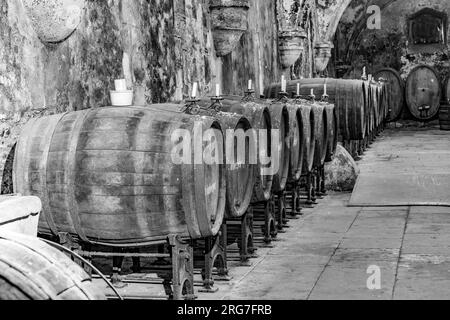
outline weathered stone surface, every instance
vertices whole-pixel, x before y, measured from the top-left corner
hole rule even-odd
[[[331,163],[327,164],[325,169],[326,179],[326,185],[328,190],[335,191],[353,191],[355,185],[360,172],[360,170],[357,165],[353,158],[342,145],[339,144],[336,153],[335,159]]]
[[[424,45],[418,50],[412,46],[409,37],[408,18],[425,8],[431,8],[447,15],[450,15],[450,6],[447,0],[402,1],[396,0],[352,0],[342,17],[335,38],[336,54],[335,58],[338,63],[336,75],[348,78],[361,77],[363,67],[367,67],[367,73],[374,73],[381,68],[389,67],[401,72],[402,76],[405,80],[410,71],[419,64],[425,64],[435,67],[440,73],[443,80],[450,72],[450,66],[448,62],[450,33],[450,25],[447,31],[447,46]],[[371,5],[377,5],[381,10],[381,29],[371,30],[367,27],[368,19],[367,8]]]
[[[27,14],[30,19],[35,30],[41,40],[45,42],[59,42],[66,39],[74,31],[81,21],[82,14],[85,4],[85,0],[48,0],[44,1],[28,0],[22,0],[26,9]]]

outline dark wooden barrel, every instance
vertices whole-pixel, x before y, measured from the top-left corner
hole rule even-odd
[[[375,133],[376,128],[379,120],[379,95],[378,86],[373,83],[370,83],[369,96],[369,105],[368,109],[369,114],[368,119],[367,130],[366,132],[372,137]]]
[[[277,157],[278,169],[274,172],[273,183],[273,192],[278,193],[285,190],[289,177],[290,151],[290,127],[289,112],[285,103],[277,101],[272,101],[268,100],[268,108],[271,116],[272,124],[272,128],[275,130],[279,130],[279,140],[277,145],[272,145],[273,156]]]
[[[166,239],[169,234],[196,239],[216,235],[219,231],[224,218],[226,190],[224,167],[218,164],[205,164],[195,143],[197,134],[196,126],[204,131],[215,128],[216,140],[222,135],[219,122],[210,117],[194,117],[166,111],[162,112],[144,107],[126,107],[122,108],[101,108],[63,114],[31,120],[24,128],[17,144],[14,167],[14,185],[16,193],[39,196],[43,203],[43,213],[40,220],[40,233],[48,234],[70,233],[85,242],[109,246],[130,247],[144,246],[154,241]],[[175,163],[174,156],[183,156],[189,163]],[[192,148],[181,151],[176,148],[184,144]],[[177,133],[186,133],[187,137],[178,137]]]
[[[329,162],[333,161],[337,149],[338,143],[338,118],[336,112],[335,106],[332,104],[325,104],[325,108],[327,115],[327,123],[328,139],[326,157],[324,161]]]
[[[266,201],[270,199],[272,195],[273,175],[267,173],[267,169],[270,168],[271,163],[263,163],[260,161],[266,157],[270,157],[272,152],[272,141],[271,137],[272,123],[271,115],[269,110],[265,103],[244,100],[241,96],[236,96],[230,95],[224,97],[225,99],[221,101],[222,107],[222,111],[226,112],[239,114],[245,116],[249,121],[253,129],[260,133],[265,133],[265,143],[261,143],[261,137],[258,137],[258,147],[257,151],[258,155],[258,163],[255,172],[255,186],[253,192],[252,202],[257,202]]]
[[[226,190],[226,217],[237,218],[242,217],[247,211],[252,199],[255,182],[255,175],[256,163],[250,163],[250,158],[249,154],[252,148],[254,154],[257,154],[256,147],[257,140],[253,140],[255,145],[251,146],[252,141],[247,142],[243,140],[243,145],[238,145],[233,137],[235,133],[242,133],[243,137],[249,133],[252,128],[251,124],[246,117],[235,113],[219,112],[209,109],[213,104],[210,99],[199,101],[200,110],[196,114],[214,117],[219,122],[224,134],[224,142],[231,129],[232,133],[231,139],[233,145],[231,150],[224,148]],[[185,113],[185,106],[172,104],[155,104],[147,107],[163,111],[169,111],[182,114]],[[226,151],[232,151],[234,154],[234,159],[229,159],[228,156],[233,156]],[[242,160],[238,158],[238,152],[244,152]]]
[[[421,65],[414,68],[409,75],[406,82],[406,100],[409,110],[416,119],[421,120],[429,120],[438,115],[441,98],[441,86],[437,72],[432,67],[425,65]]]
[[[106,300],[105,296],[92,283],[90,276],[80,267],[67,256],[38,239],[12,233],[0,232],[0,300]]]
[[[389,68],[382,68],[376,72],[374,76],[375,80],[386,79],[386,85],[388,88],[387,92],[388,112],[386,116],[386,120],[390,122],[397,120],[401,116],[403,109],[404,105],[404,101],[405,87],[404,82],[400,75],[395,69]]]
[[[442,95],[442,102],[446,103],[444,104],[449,104],[450,100],[450,77],[448,77],[445,81],[444,83]]]
[[[300,92],[301,96],[309,96],[312,88],[317,99],[321,99],[324,93],[324,85],[327,84],[327,93],[329,97],[329,101],[335,105],[339,119],[339,134],[343,140],[360,140],[364,139],[366,132],[366,117],[365,113],[367,109],[367,101],[366,94],[367,90],[365,81],[355,80],[336,79],[326,78],[315,78],[311,79],[303,79],[288,82],[287,91],[290,94],[295,94],[297,90],[297,84],[300,84]],[[269,98],[278,98],[282,86],[279,84],[272,84],[265,89],[265,95]]]
[[[271,155],[277,158],[278,170],[273,171],[272,191],[277,193],[285,190],[289,176],[290,154],[290,125],[289,112],[286,103],[278,100],[248,99],[249,101],[242,101],[242,97],[232,96],[226,96],[225,100],[230,99],[244,103],[244,109],[249,110],[245,112],[252,112],[254,107],[258,105],[265,106],[269,113],[271,124],[271,130],[279,130],[279,142],[275,145],[271,144]]]
[[[440,106],[439,117],[441,130],[450,131],[450,105],[448,104],[444,104]]]
[[[289,178],[294,181],[299,181],[301,178],[303,170],[303,165],[305,150],[305,146],[304,125],[309,125],[309,123],[305,123],[301,110],[301,106],[293,101],[290,101],[286,104],[289,112],[290,128],[290,173]]]
[[[315,103],[311,106],[314,113],[315,121],[315,139],[316,143],[314,161],[314,167],[318,168],[322,167],[325,163],[326,158],[328,150],[328,141],[329,137],[328,126],[328,117],[325,104],[320,103]]]

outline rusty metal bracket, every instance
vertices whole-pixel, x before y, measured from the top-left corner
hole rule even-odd
[[[200,113],[201,109],[202,108],[198,105],[199,99],[190,99],[186,100],[186,103],[182,111],[187,114],[192,115],[197,115]]]
[[[216,112],[221,112],[223,107],[222,101],[225,99],[221,96],[216,96],[211,98],[212,103],[210,107],[209,106],[209,110]]]
[[[283,102],[287,102],[289,97],[289,94],[287,92],[283,91],[279,92],[279,97],[278,101]]]
[[[255,100],[256,99],[255,94],[256,91],[254,90],[247,90],[249,91],[245,91],[245,94],[242,100],[244,102],[251,102]]]

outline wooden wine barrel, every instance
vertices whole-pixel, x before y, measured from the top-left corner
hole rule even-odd
[[[315,113],[310,102],[302,99],[296,99],[294,100],[290,100],[289,104],[293,104],[298,107],[301,114],[301,122],[303,142],[303,148],[302,175],[308,174],[313,170],[314,164],[314,160],[316,144],[316,133],[315,126],[316,128]]]
[[[273,183],[273,192],[278,193],[284,191],[287,185],[289,175],[290,153],[290,125],[289,112],[285,103],[277,101],[269,101],[268,108],[271,116],[272,124],[272,128],[275,130],[279,130],[279,140],[277,145],[272,145],[273,156],[277,157],[278,169],[274,172]]]
[[[327,121],[328,139],[326,157],[324,161],[329,162],[333,161],[337,149],[338,143],[338,118],[336,112],[335,106],[332,104],[325,104],[325,108],[327,115]]]
[[[444,83],[443,91],[442,96],[442,100],[445,104],[449,104],[450,100],[450,77],[448,77]]]
[[[0,232],[0,300],[106,300],[105,296],[93,284],[89,275],[67,256],[36,238],[12,233]]]
[[[450,131],[450,105],[448,104],[444,104],[440,106],[439,116],[440,122],[440,126],[441,130]]]
[[[387,82],[386,84],[389,89],[387,91],[388,108],[388,112],[386,116],[386,121],[391,122],[397,120],[401,115],[403,110],[404,104],[405,85],[399,73],[395,69],[389,68],[382,68],[375,73],[374,77],[377,82],[381,79],[385,79]]]
[[[312,107],[315,117],[315,139],[316,143],[314,161],[314,168],[320,168],[324,165],[328,150],[328,138],[329,138],[327,114],[326,108],[324,104],[315,102]]]
[[[270,120],[271,118],[271,126],[272,130],[279,130],[279,138],[278,147],[271,144],[271,155],[277,158],[276,162],[278,163],[278,170],[273,171],[272,191],[276,193],[283,191],[286,187],[289,176],[290,152],[290,127],[289,112],[285,103],[278,100],[274,100],[252,99],[252,102],[256,104],[265,106],[269,112]],[[225,99],[232,99],[235,101],[238,99],[243,100],[235,96],[226,96]],[[244,106],[251,111],[252,105]]]
[[[258,140],[257,161],[258,163],[255,172],[255,186],[253,192],[253,197],[252,202],[257,202],[266,201],[270,199],[272,195],[273,174],[267,174],[272,163],[264,161],[262,164],[261,159],[265,160],[265,157],[271,156],[272,146],[271,132],[272,128],[272,121],[270,112],[265,103],[261,103],[253,101],[244,101],[241,96],[234,96],[231,95],[223,97],[226,98],[221,102],[222,106],[222,111],[239,114],[246,117],[249,121],[253,129],[262,134],[265,132],[265,143],[262,143],[260,136]]]
[[[316,78],[312,79],[304,79],[287,82],[287,92],[290,94],[295,94],[297,90],[297,84],[300,84],[300,94],[305,97],[310,95],[312,88],[317,99],[321,99],[324,93],[325,83],[327,86],[327,94],[329,97],[329,102],[335,104],[340,123],[339,134],[343,140],[360,140],[364,139],[366,132],[366,117],[365,113],[367,109],[367,101],[366,94],[367,90],[365,81],[355,80],[336,79],[324,78]],[[279,84],[272,84],[265,89],[265,93],[266,97],[273,98],[278,98],[282,86]]]
[[[382,123],[391,122],[391,120],[389,120],[390,112],[391,99],[390,94],[390,87],[389,83],[385,83],[383,84],[382,85]]]
[[[287,107],[289,112],[290,128],[290,164],[289,177],[291,180],[296,182],[300,180],[302,175],[303,169],[303,163],[304,159],[305,149],[304,125],[309,125],[309,123],[305,123],[301,109],[299,105],[293,101],[287,102]]]
[[[219,122],[209,117],[194,117],[166,111],[162,112],[143,107],[126,107],[122,108],[99,108],[30,120],[22,131],[16,150],[14,169],[14,185],[16,193],[41,197],[43,210],[40,222],[40,233],[56,235],[64,231],[85,242],[108,246],[131,247],[145,246],[156,240],[164,240],[171,234],[194,239],[217,235],[224,218],[226,190],[223,166],[215,164],[207,165],[202,160],[202,153],[196,143],[199,133],[196,126],[204,132],[214,128],[217,142],[222,134]],[[192,148],[179,150],[185,144]],[[181,132],[188,136],[180,137]]]
[[[406,101],[409,109],[414,117],[419,120],[429,120],[438,115],[441,98],[441,87],[438,75],[432,67],[425,65],[420,65],[413,69],[409,75],[406,82]]]
[[[247,211],[252,199],[255,182],[255,176],[256,162],[250,163],[250,148],[256,156],[257,141],[254,139],[254,146],[248,145],[243,140],[243,145],[233,145],[237,143],[230,137],[233,142],[229,150],[225,144],[224,152],[226,189],[226,216],[232,218],[238,218],[243,216]],[[224,134],[224,143],[227,138],[228,131],[231,130],[234,134],[239,131],[246,135],[251,133],[252,126],[246,117],[234,113],[220,112],[208,109],[213,104],[211,99],[199,101],[199,105],[202,109],[198,110],[198,115],[204,115],[213,117],[219,122]],[[185,113],[185,105],[154,104],[147,107],[163,111],[169,111],[181,114]],[[244,152],[243,158],[238,158],[238,152]],[[234,153],[234,159],[227,158],[233,156],[229,151]]]

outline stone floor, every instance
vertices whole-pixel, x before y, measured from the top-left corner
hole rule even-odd
[[[219,291],[213,294],[199,294],[199,299],[255,299],[259,300],[272,299],[314,300],[321,299],[450,299],[450,208],[434,207],[356,208],[347,207],[351,194],[330,194],[313,209],[305,209],[301,220],[292,220],[286,234],[280,234],[278,241],[270,248],[258,249],[258,259],[252,260],[252,267],[232,265],[230,269],[232,281],[217,284]],[[373,148],[383,148],[383,144],[393,144],[397,138],[404,140],[407,136],[411,137],[409,143],[396,145],[397,152],[408,149],[408,145],[416,143],[413,137],[407,129],[403,131],[387,131]],[[445,163],[449,158],[437,157],[443,163],[429,162],[435,167],[450,171],[450,163]],[[370,152],[361,163],[362,170],[371,170],[370,161],[375,161]],[[429,154],[442,154],[442,150],[427,147]],[[433,131],[423,131],[420,135],[433,134]],[[379,278],[381,287],[376,287]]]

